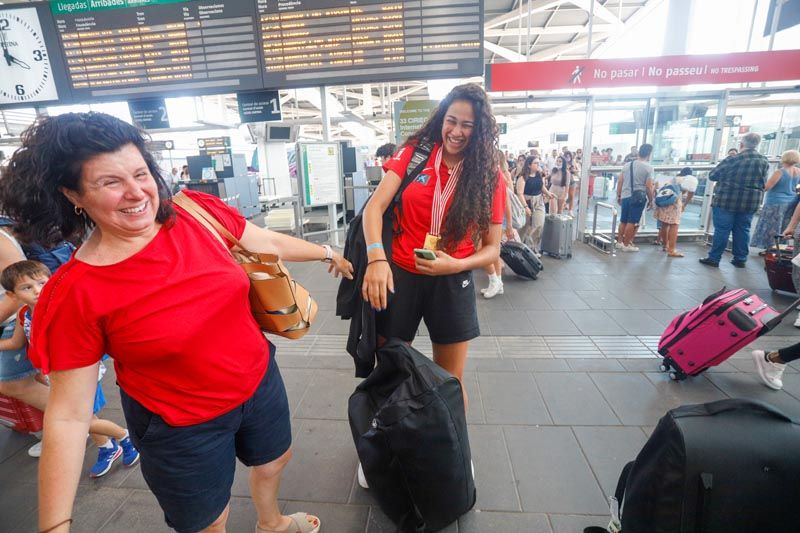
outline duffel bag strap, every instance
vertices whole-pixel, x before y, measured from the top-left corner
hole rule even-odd
[[[635,461],[631,461],[624,466],[619,477],[617,485],[614,494],[610,499],[610,508],[611,520],[606,528],[595,526],[584,528],[583,533],[621,533],[621,510],[628,478]]]

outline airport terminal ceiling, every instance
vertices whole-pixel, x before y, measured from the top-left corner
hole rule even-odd
[[[483,0],[482,4],[483,18],[483,60],[486,65],[510,62],[585,58],[591,42],[592,57],[610,57],[608,53],[617,54],[626,37],[653,18],[663,16],[671,0]],[[329,86],[328,111],[331,118],[331,138],[354,139],[367,145],[388,139],[392,128],[392,103],[398,100],[419,100],[436,99],[455,82],[451,79],[436,81],[420,80],[410,76],[408,81],[372,82],[365,80],[336,85],[344,78],[333,78]],[[173,129],[216,129],[238,125],[239,118],[235,94],[222,94],[167,99]],[[574,91],[565,94],[562,103],[553,102],[554,93],[534,93],[531,100],[525,94],[507,93],[494,95],[496,113],[516,129],[525,128],[524,121],[540,122],[556,115],[580,110],[582,106],[569,98],[586,94]],[[322,139],[320,91],[316,88],[292,87],[279,91],[284,120],[303,126],[300,134],[307,139]],[[35,109],[23,108],[3,110],[0,125],[7,138],[16,136],[34,119]],[[435,0],[424,0],[426,8],[454,3]],[[3,6],[18,7],[29,2],[19,0],[2,2]],[[115,104],[100,103],[92,105],[94,109],[113,109]],[[460,80],[482,82],[482,75],[467,78],[451,76]],[[473,30],[472,19],[464,19],[463,26]],[[751,11],[754,5],[750,0],[741,0]],[[127,105],[120,105],[120,113],[125,114]],[[663,36],[656,35],[655,41],[663,40]],[[59,107],[53,107],[50,112],[59,112]],[[387,0],[383,4],[401,4]],[[62,28],[62,35],[69,32]],[[764,97],[756,94],[753,99]]]

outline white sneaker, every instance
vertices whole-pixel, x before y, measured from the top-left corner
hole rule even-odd
[[[799,312],[797,317],[793,325],[797,328],[800,328],[800,312]]]
[[[624,245],[622,241],[615,241],[614,247],[617,249],[621,249],[624,248]]]
[[[369,489],[369,486],[364,474],[362,466],[359,461],[357,472],[357,479],[359,486],[363,488],[364,489]]]
[[[631,244],[632,245],[624,245],[621,247],[621,251],[626,253],[637,252],[639,251],[639,248]]]
[[[34,458],[38,458],[41,456],[42,448],[42,441],[39,441],[30,448],[28,450],[28,454],[29,456]]]
[[[758,373],[765,385],[775,390],[779,390],[783,387],[782,378],[786,365],[772,362],[765,359],[765,352],[761,350],[756,350],[752,352],[752,356],[755,362]]]
[[[494,297],[499,294],[504,294],[503,284],[501,280],[490,280],[490,284],[486,291],[483,294],[484,298],[489,299]]]

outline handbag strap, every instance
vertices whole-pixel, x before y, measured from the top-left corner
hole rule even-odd
[[[633,165],[634,161],[632,159],[630,162],[630,171],[631,191],[631,196],[633,196],[634,190],[634,178],[633,176],[634,172]]]
[[[243,246],[238,239],[234,236],[212,215],[191,198],[180,192],[173,197],[173,202],[182,208],[208,230],[233,257],[233,252],[226,244],[223,237],[234,243],[240,250],[242,254],[249,257],[258,259],[259,257],[270,262],[277,262],[278,256],[274,254],[257,254],[250,251]]]

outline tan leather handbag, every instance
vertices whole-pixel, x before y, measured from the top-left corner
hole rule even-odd
[[[249,297],[252,314],[263,331],[291,339],[299,339],[307,333],[317,313],[318,306],[306,289],[292,278],[288,271],[275,254],[258,253],[250,252],[223,226],[209,213],[194,201],[182,193],[178,193],[173,198],[173,202],[182,208],[211,232],[247,274],[250,281]],[[229,249],[222,236],[237,245],[233,250]]]

